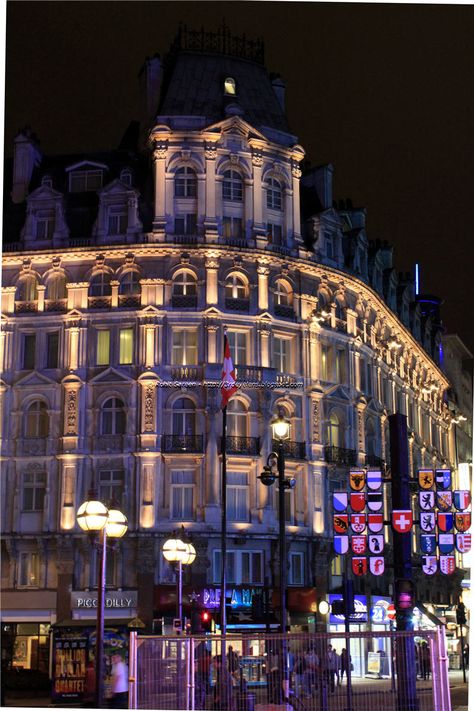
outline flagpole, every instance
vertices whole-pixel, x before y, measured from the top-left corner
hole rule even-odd
[[[222,410],[222,436],[221,443],[222,465],[221,492],[221,592],[220,601],[221,623],[221,632],[224,639],[226,634],[226,551],[227,547],[226,543],[227,513],[226,508],[227,498],[226,449],[226,425],[227,405]],[[225,645],[223,639],[223,658],[222,662],[225,663]]]

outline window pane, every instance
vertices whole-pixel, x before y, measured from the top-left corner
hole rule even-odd
[[[97,336],[97,365],[108,365],[110,361],[110,331],[106,330],[99,330]]]
[[[131,364],[133,361],[133,328],[129,328],[125,329],[120,329],[120,351],[119,360],[120,364]]]
[[[59,342],[59,332],[54,333],[49,333],[47,337],[47,368],[58,368]]]
[[[35,334],[29,334],[24,336],[24,340],[23,343],[24,347],[23,358],[23,369],[34,369],[35,365],[35,354],[36,338]]]

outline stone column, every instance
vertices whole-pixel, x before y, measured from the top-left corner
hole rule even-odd
[[[218,276],[219,260],[216,258],[210,258],[205,261],[206,271],[206,305],[209,306],[218,304]]]
[[[118,299],[119,281],[115,280],[111,280],[110,282],[111,288],[111,307],[117,307],[118,305]]]
[[[269,306],[268,299],[268,278],[270,271],[268,267],[264,266],[257,267],[258,279],[258,307],[260,311],[264,311],[268,310]]]
[[[60,505],[60,526],[63,531],[72,531],[76,523],[76,483],[78,480],[78,456],[70,454],[64,456],[61,462],[62,469],[61,474]]]
[[[217,146],[215,142],[207,141],[205,145],[206,175],[206,191],[204,228],[205,232],[205,240],[209,243],[216,243],[218,236],[216,210],[216,168]]]
[[[37,301],[38,307],[38,311],[44,311],[45,294],[46,286],[44,285],[38,284],[37,289],[37,295],[38,297]]]
[[[165,182],[166,160],[168,149],[168,141],[156,141],[153,152],[155,189],[153,231],[158,237],[160,241],[164,241],[165,237],[166,222],[165,201]]]
[[[217,351],[217,333],[219,328],[217,324],[218,323],[210,322],[206,323],[207,337],[207,362],[210,364],[214,364],[218,362]]]
[[[302,172],[297,162],[293,162],[292,167],[292,177],[293,199],[293,242],[298,244],[298,246],[302,245],[301,232],[300,203],[300,180]]]
[[[258,329],[260,340],[260,367],[265,368],[271,367],[269,342],[270,340],[270,329],[269,325],[265,324],[259,324]]]
[[[311,380],[314,381],[320,379],[320,351],[319,330],[312,326],[309,333],[309,371]]]

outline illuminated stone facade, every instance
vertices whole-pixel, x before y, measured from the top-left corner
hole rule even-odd
[[[8,209],[10,243],[4,244],[2,320],[2,521],[5,550],[2,572],[3,589],[14,592],[18,610],[24,593],[59,589],[52,617],[70,616],[70,591],[94,587],[95,577],[89,545],[75,524],[75,512],[93,484],[104,501],[114,494],[131,524],[118,552],[110,557],[109,588],[138,589],[138,613],[149,626],[154,615],[146,585],[172,584],[174,577],[160,553],[164,540],[182,524],[192,536],[198,555],[189,579],[196,586],[219,582],[221,394],[205,382],[219,379],[223,355],[223,327],[227,326],[238,379],[247,383],[232,400],[228,415],[228,541],[231,583],[275,586],[278,565],[276,493],[257,480],[272,445],[268,423],[281,406],[292,422],[291,440],[287,445],[286,472],[298,482],[287,498],[290,587],[315,587],[319,597],[340,580],[337,562],[330,573],[332,525],[330,492],[346,481],[349,466],[388,466],[388,414],[397,411],[408,416],[411,467],[456,466],[451,417],[443,396],[449,383],[438,365],[439,336],[434,318],[424,318],[409,281],[394,271],[390,247],[367,241],[364,210],[332,203],[332,166],[302,173],[304,150],[283,126],[283,83],[269,79],[260,63],[227,56],[218,74],[222,118],[208,120],[192,106],[185,115],[170,110],[173,74],[163,84],[162,95],[148,95],[150,105],[162,107],[140,153],[120,151],[74,160],[40,159],[33,137],[24,132],[15,141],[12,202]],[[254,73],[273,103],[271,116],[249,122],[244,83]],[[153,90],[161,66],[156,58],[145,65],[146,85]],[[198,62],[206,54],[174,54],[176,71],[183,56]],[[224,59],[217,54],[211,57],[218,68]],[[292,622],[304,623],[296,611]]]

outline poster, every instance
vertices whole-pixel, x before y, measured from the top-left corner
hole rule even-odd
[[[69,701],[81,699],[84,692],[85,684],[87,655],[88,641],[87,637],[69,636],[71,637],[56,637],[54,641],[53,672],[53,680],[52,697],[55,702]]]

